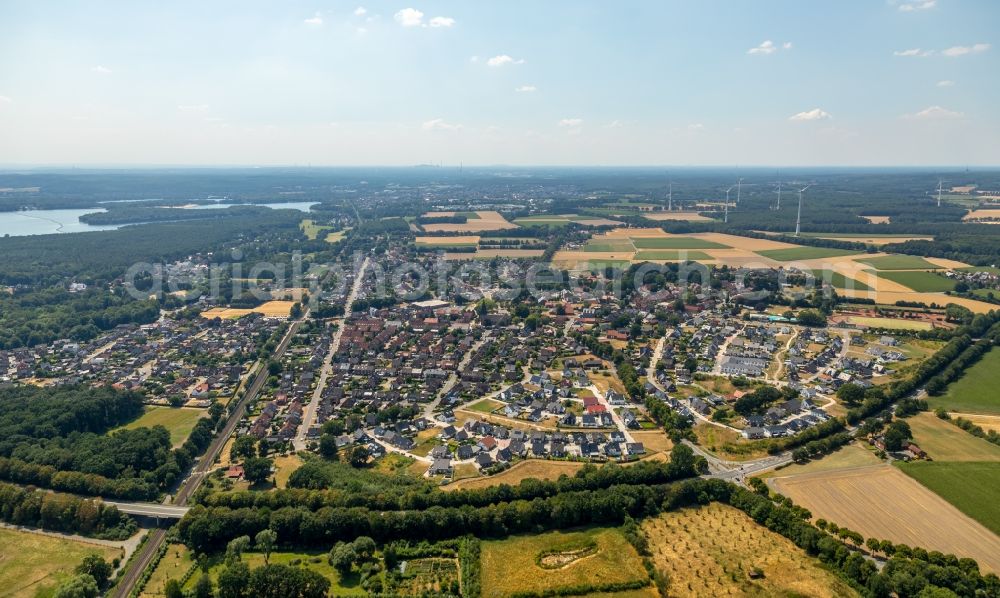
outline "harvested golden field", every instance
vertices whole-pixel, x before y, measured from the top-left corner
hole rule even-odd
[[[122,550],[112,547],[5,528],[0,528],[0,592],[4,597],[29,598],[39,595],[48,595],[55,587],[73,575],[73,570],[87,554],[96,553],[108,561],[122,556]]]
[[[288,318],[292,307],[295,302],[283,300],[267,301],[256,308],[251,309],[220,307],[212,308],[201,313],[202,317],[211,319],[217,317],[224,319],[235,319],[253,313],[259,313],[268,318]]]
[[[712,219],[702,215],[697,212],[686,211],[674,211],[670,212],[662,212],[646,213],[642,215],[647,219],[655,221],[685,221],[689,222],[700,221],[712,221]]]
[[[568,587],[585,585],[597,587],[608,584],[648,580],[648,576],[637,553],[616,528],[591,528],[577,531],[556,531],[534,535],[517,535],[503,540],[482,542],[482,594],[485,598],[509,596],[518,592],[544,592]]]
[[[451,236],[419,236],[415,237],[415,245],[432,246],[465,245],[476,245],[480,242],[480,237],[476,235],[455,235]]]
[[[907,236],[903,237],[899,236],[857,236],[841,237],[835,236],[828,236],[814,237],[824,239],[848,242],[864,243],[878,246],[893,243],[901,243],[913,240],[933,240],[932,236]]]
[[[444,258],[449,261],[458,261],[478,259],[491,259],[497,257],[501,257],[515,259],[526,259],[539,257],[544,254],[544,250],[538,249],[479,249],[475,252],[468,252],[464,253],[458,252],[445,253]]]
[[[996,307],[985,302],[937,293],[905,291],[862,290],[854,289],[837,290],[839,294],[846,297],[875,299],[878,304],[885,305],[895,305],[897,301],[920,302],[928,305],[935,303],[942,307],[950,302],[966,307],[975,313],[987,313]]]
[[[936,494],[891,465],[876,465],[839,471],[809,473],[795,476],[780,476],[768,480],[773,488],[807,509],[817,518],[822,518],[858,532],[867,538],[872,537],[976,559],[985,571],[1000,572],[1000,539],[993,532],[967,516]]]
[[[963,418],[982,428],[985,431],[995,431],[1000,433],[1000,416],[994,415],[987,415],[955,412],[951,412],[950,415],[953,418]]]
[[[1000,209],[975,209],[966,214],[963,218],[963,220],[994,219],[1000,219]]]
[[[293,454],[291,455],[281,455],[274,458],[274,466],[276,471],[273,477],[276,488],[282,489],[286,488],[291,474],[303,464],[302,458],[297,455]]]
[[[928,412],[924,412],[906,419],[913,433],[913,440],[935,461],[975,461],[979,462],[992,461],[1000,461],[1000,447],[970,434],[953,424],[943,420]]]
[[[890,216],[862,216],[872,224],[884,224],[890,222]]]
[[[639,430],[630,432],[636,442],[642,442],[647,453],[660,452],[669,452],[673,446],[672,442],[663,430]]]
[[[520,462],[505,471],[493,476],[456,481],[443,487],[444,490],[475,489],[505,484],[517,486],[522,480],[529,478],[547,480],[554,480],[565,474],[572,477],[584,464],[579,462],[541,460],[537,459],[529,459]]]
[[[439,223],[422,225],[423,229],[428,232],[467,232],[471,233],[483,231],[511,229],[518,228],[515,224],[509,222],[499,213],[495,211],[475,211],[479,218],[470,218],[464,223],[459,224],[455,223]],[[443,216],[447,214],[438,213],[434,215]],[[453,216],[454,212],[446,215]]]
[[[787,477],[801,474],[841,470],[859,467],[866,467],[883,463],[874,453],[864,445],[857,443],[853,443],[819,459],[810,461],[804,464],[794,463],[783,468],[770,471],[756,477],[766,478],[781,477]]]
[[[730,596],[804,596],[837,598],[858,595],[846,583],[787,539],[757,524],[740,510],[717,502],[703,507],[666,513],[642,521],[642,527],[649,541],[655,567],[669,576],[669,596],[702,596],[707,597]],[[750,579],[749,572],[754,567],[761,569],[765,575],[758,579]]]

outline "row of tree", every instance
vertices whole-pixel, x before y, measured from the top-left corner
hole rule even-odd
[[[69,533],[74,533],[109,539],[123,539],[132,535],[136,528],[132,520],[118,511],[116,507],[106,505],[98,500],[86,499],[67,494],[48,492],[32,488],[27,488],[0,482],[0,520],[16,525],[22,525]]]

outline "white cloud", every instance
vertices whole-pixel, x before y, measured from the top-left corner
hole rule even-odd
[[[898,5],[898,10],[902,12],[912,12],[926,10],[933,8],[936,4],[936,0],[906,0]]]
[[[446,122],[443,118],[436,118],[422,123],[421,128],[425,131],[459,131],[463,126]]]
[[[359,17],[364,15],[367,14],[367,9],[363,6],[358,6],[353,12],[354,15]]]
[[[404,8],[395,13],[394,18],[398,23],[404,27],[414,27],[422,25],[424,13],[414,8]]]
[[[951,80],[941,80],[936,83],[937,88],[938,87],[953,87],[955,84],[955,82]]]
[[[814,121],[831,119],[832,115],[825,111],[819,108],[815,108],[811,110],[800,112],[789,117],[789,120],[794,121]]]
[[[492,57],[487,60],[488,66],[496,68],[511,64],[523,64],[525,60],[521,59],[516,60],[508,55],[505,54]]]
[[[92,67],[90,71],[101,74],[111,74],[112,70],[102,65],[97,65]]]
[[[778,51],[779,47],[771,40],[765,40],[759,45],[748,50],[747,49],[747,54],[754,55],[769,55]],[[793,47],[791,42],[784,42],[780,48],[785,50],[789,50]]]
[[[455,23],[455,19],[450,17],[446,17],[438,16],[439,17],[434,17],[429,21],[429,26],[433,28],[447,28],[452,27]]]
[[[565,118],[558,121],[557,125],[568,133],[571,134],[578,134],[582,131],[581,127],[583,123],[583,120],[579,118]]]
[[[933,50],[923,50],[919,48],[912,48],[914,49],[898,50],[893,52],[893,56],[906,57],[924,57],[929,56],[933,54]]]
[[[10,97],[2,95],[0,95],[0,104],[9,104],[13,102],[13,101]]]
[[[323,20],[320,14],[316,13],[313,17],[305,19],[303,22],[307,25],[314,26],[318,26],[323,24]]]
[[[903,118],[915,120],[944,120],[961,118],[965,115],[963,113],[950,110],[935,105],[915,113],[903,115]]]
[[[474,64],[479,62],[480,59],[478,55],[474,55],[470,57],[469,61]]]
[[[700,131],[704,129],[705,128],[703,124],[701,123],[692,123],[687,126],[688,131]]]
[[[536,86],[532,85],[523,85],[516,88],[515,89],[516,92],[529,93],[537,91]]]
[[[990,49],[991,45],[988,43],[978,43],[971,46],[954,46],[942,51],[942,55],[949,57],[957,57],[972,54],[976,54],[984,52]]]

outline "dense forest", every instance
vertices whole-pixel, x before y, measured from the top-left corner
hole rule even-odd
[[[142,412],[142,396],[134,392],[119,391],[111,388],[74,385],[43,388],[29,386],[0,388],[0,479],[16,483],[34,485],[61,491],[130,499],[152,499],[176,481],[184,468],[208,445],[222,409],[211,409],[212,416],[199,420],[185,444],[173,450],[168,431],[161,426],[110,431],[139,417]]]

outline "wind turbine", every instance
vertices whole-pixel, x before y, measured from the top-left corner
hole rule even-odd
[[[741,185],[743,178],[739,178],[738,180],[737,187],[737,203],[739,206],[741,194]]]
[[[811,184],[798,190],[798,208],[796,222],[796,226],[794,236],[798,237],[800,233],[800,224],[802,201],[802,195],[805,190],[812,186]]]
[[[777,203],[776,210],[780,212],[781,190],[781,181],[779,178],[778,182],[777,191]]]
[[[669,182],[668,191],[668,211],[672,211],[672,181]]]
[[[937,207],[941,207],[942,193],[942,179],[939,178],[939,181],[937,193]]]
[[[725,213],[724,222],[728,224],[728,216],[729,198],[729,194],[733,187],[733,185],[726,190]]]

